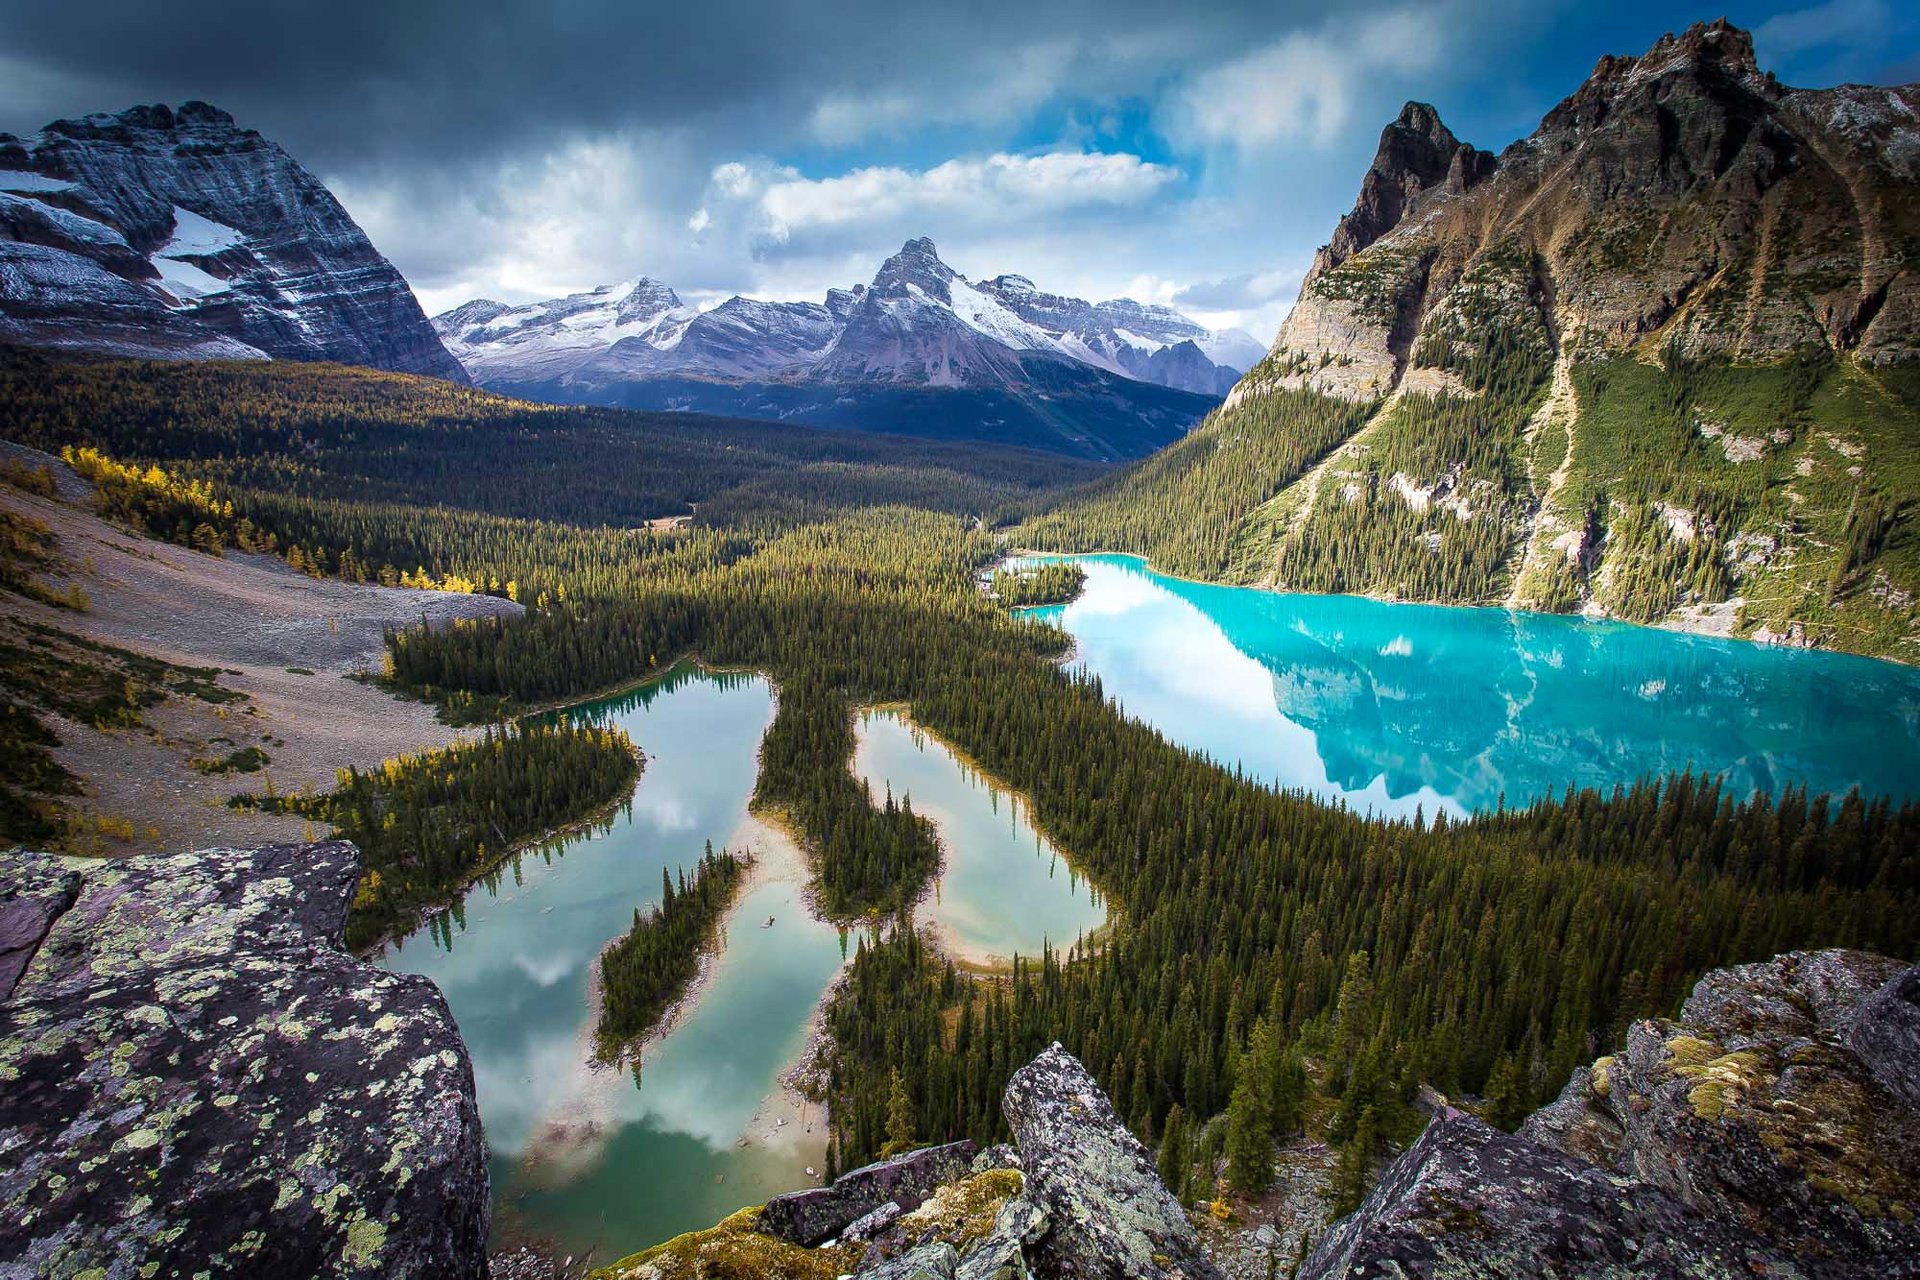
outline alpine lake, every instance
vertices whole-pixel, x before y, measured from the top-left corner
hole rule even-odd
[[[807,1055],[820,1003],[858,941],[809,911],[806,860],[784,835],[749,814],[760,744],[777,699],[766,679],[681,665],[649,684],[560,714],[622,727],[647,756],[631,801],[592,829],[521,853],[383,957],[389,968],[428,975],[443,989],[471,1053],[490,1156],[496,1242],[527,1241],[596,1265],[719,1220],[740,1207],[820,1180],[826,1139],[819,1109],[783,1087],[784,1073]],[[1275,593],[1170,579],[1128,556],[1085,556],[1086,590],[1073,603],[1030,611],[1072,635],[1073,663],[1100,677],[1107,695],[1174,741],[1261,781],[1381,815],[1455,815],[1528,803],[1572,785],[1610,787],[1684,768],[1724,775],[1736,795],[1794,787],[1902,798],[1920,795],[1920,671],[1892,663],[1566,617]],[[906,798],[939,828],[946,860],[915,918],[958,963],[987,969],[1095,934],[1108,917],[1097,892],[1031,822],[1025,805],[913,723],[907,708],[861,711],[852,768],[876,797]],[[693,991],[631,1071],[594,1063],[594,957],[658,902],[663,874],[691,868],[707,844],[753,854],[756,864]]]

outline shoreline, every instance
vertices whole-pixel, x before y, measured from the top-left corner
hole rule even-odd
[[[1170,581],[1211,588],[1257,591],[1272,595],[1365,600],[1382,605],[1487,611],[1521,616],[1613,625],[1741,643],[1771,650],[1835,654],[1907,667],[1920,666],[1920,655],[1909,659],[1893,652],[1869,653],[1820,643],[1793,643],[1768,630],[1764,624],[1744,636],[1733,631],[1726,621],[1710,612],[1741,601],[1731,601],[1687,607],[1705,616],[1669,616],[1655,623],[1637,623],[1600,610],[1585,609],[1571,612],[1556,612],[1491,603],[1404,599],[1371,593],[1291,591],[1258,584],[1228,582],[1183,576],[1156,567],[1149,556],[1137,552],[1106,550],[1064,552],[1015,547],[1008,550],[1001,559],[1024,556],[1069,560],[1106,557],[1129,559],[1151,574]]]
[[[982,780],[990,791],[1020,805],[1027,824],[1076,875],[1097,892],[1108,917],[1100,926],[1083,936],[1087,950],[1101,949],[1122,921],[1119,907],[1067,850],[1067,846],[1041,823],[1030,795],[1006,783],[969,754],[938,733],[915,720],[908,702],[871,703],[856,709],[856,715],[879,714],[894,715],[913,732],[926,735],[947,752],[953,761]],[[959,942],[950,927],[932,919],[919,919],[920,909],[933,894],[946,867],[949,851],[945,834],[935,827],[942,859],[909,906],[908,915],[914,918],[914,927],[959,968],[977,976],[1004,977],[1012,975],[1012,957],[974,950]],[[853,772],[861,745],[856,737],[855,754],[847,762]],[[1063,943],[1063,949],[1080,941]]]
[[[448,890],[444,897],[422,907],[413,923],[403,932],[394,931],[383,934],[356,953],[356,958],[366,962],[375,962],[385,956],[390,948],[396,949],[465,898],[479,883],[517,858],[553,842],[589,834],[601,823],[609,823],[620,810],[630,804],[645,774],[647,755],[637,744],[633,744],[636,772],[624,795],[604,802],[578,818],[512,844]],[[329,830],[337,837],[339,829],[329,826]]]

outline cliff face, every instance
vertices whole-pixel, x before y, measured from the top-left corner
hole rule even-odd
[[[1790,89],[1757,67],[1749,34],[1719,21],[1663,38],[1641,57],[1603,57],[1589,79],[1497,158],[1458,141],[1430,107],[1412,102],[1384,132],[1355,204],[1323,247],[1268,355],[1186,441],[1123,484],[1138,533],[1109,513],[1094,513],[1106,545],[1147,553],[1172,572],[1284,589],[1573,612],[1920,660],[1920,558],[1910,552],[1920,496],[1920,174],[1920,86]],[[1249,477],[1188,483],[1188,474],[1231,450],[1274,460]]]
[[[331,842],[86,864],[16,850],[0,860],[0,1194],[0,1276],[484,1276],[488,1210],[485,1155],[470,1063],[441,993],[426,979],[389,973],[354,960],[339,945],[360,862],[353,845]]]
[[[274,143],[205,103],[189,102],[176,111],[162,105],[54,122],[32,137],[0,134],[0,339],[36,345],[136,356],[329,360],[466,381],[465,372],[446,352],[405,282],[322,184]]]
[[[1330,1230],[1300,1274],[1315,1279],[1377,1275],[1483,1275],[1906,1276],[1920,1274],[1920,1097],[1913,1088],[1920,1065],[1920,969],[1862,952],[1795,953],[1703,977],[1676,1020],[1639,1021],[1621,1052],[1577,1072],[1560,1098],[1510,1136],[1457,1112],[1445,1112],[1384,1174],[1363,1207]]]
[[[1456,341],[1449,317],[1478,302],[1476,266],[1497,252],[1518,284],[1510,304],[1539,311],[1541,327],[1574,354],[1624,350],[1652,336],[1687,355],[1777,356],[1811,346],[1851,353],[1874,365],[1920,356],[1920,285],[1907,265],[1920,245],[1920,209],[1910,197],[1920,169],[1920,86],[1791,90],[1758,69],[1748,33],[1716,22],[1661,41],[1642,57],[1605,57],[1585,84],[1549,113],[1535,133],[1495,158],[1459,144],[1430,108],[1414,103],[1386,131],[1357,203],[1320,257],[1272,351],[1296,369],[1280,381],[1358,399],[1385,393],[1402,380],[1423,338]],[[1312,370],[1325,358],[1336,371]]]

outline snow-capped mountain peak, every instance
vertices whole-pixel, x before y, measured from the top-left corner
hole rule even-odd
[[[435,318],[435,329],[477,380],[489,386],[534,394],[608,397],[619,384],[645,379],[791,380],[983,387],[1025,384],[1027,359],[1070,361],[1131,379],[1218,396],[1264,352],[1250,337],[1214,333],[1169,309],[1122,300],[1100,304],[1044,293],[1027,276],[1003,275],[974,284],[941,259],[932,239],[918,236],[884,261],[869,284],[828,291],[824,305],[733,298],[703,314],[693,312],[668,286],[647,277],[546,301],[515,306],[475,301]],[[1176,355],[1160,353],[1182,342],[1193,347]],[[1231,350],[1240,363],[1228,364],[1219,356]]]

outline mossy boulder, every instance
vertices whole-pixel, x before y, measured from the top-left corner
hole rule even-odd
[[[1625,1048],[1608,1061],[1604,1074],[1577,1071],[1559,1099],[1527,1121],[1520,1134],[1666,1192],[1700,1217],[1730,1224],[1769,1242],[1812,1272],[1902,1274],[1920,1251],[1920,1108],[1898,1090],[1903,1071],[1920,1070],[1920,1040],[1902,1035],[1901,1018],[1915,1006],[1903,993],[1920,987],[1916,971],[1887,958],[1846,951],[1790,953],[1769,961],[1718,970],[1701,979],[1676,1020],[1644,1020],[1631,1027]]]

